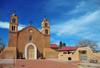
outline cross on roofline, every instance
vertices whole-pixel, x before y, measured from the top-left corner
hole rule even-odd
[[[32,27],[32,23],[34,22],[31,21],[29,22]]]
[[[14,15],[16,11],[17,10],[14,10]]]
[[[44,15],[44,19],[46,19],[46,15]]]

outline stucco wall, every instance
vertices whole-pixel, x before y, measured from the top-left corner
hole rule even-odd
[[[50,48],[43,48],[44,53],[43,51],[44,55],[44,57],[47,59],[58,59],[58,53],[54,50]]]
[[[44,43],[44,39],[45,39],[43,34],[38,30],[34,27],[33,26],[29,26],[25,28],[18,32],[18,51],[21,52],[25,55],[25,47],[28,43],[32,43],[35,44],[36,48],[37,46],[38,52],[41,52],[39,53],[43,52]],[[32,36],[32,41],[29,41],[29,36]],[[33,32],[30,32],[30,28],[32,31]],[[47,39],[47,41],[48,41],[48,40]]]
[[[6,47],[2,52],[0,58],[3,59],[16,59],[17,57],[16,47]]]
[[[97,58],[99,64],[100,62],[100,56],[94,54],[89,47],[81,47],[77,49],[73,55],[71,54],[63,54],[64,51],[60,52],[59,53],[59,59],[64,59],[68,60],[68,57],[72,57],[70,58],[75,61],[80,61],[80,57],[79,52],[81,50],[87,50],[87,61],[88,61],[92,58]],[[61,56],[62,55],[64,56]]]
[[[16,47],[17,45],[17,32],[9,32],[9,40],[8,47]]]

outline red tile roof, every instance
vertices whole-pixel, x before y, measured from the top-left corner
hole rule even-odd
[[[50,44],[50,47],[53,48],[58,48],[60,47],[56,44]]]
[[[78,48],[76,47],[64,47],[61,49],[58,50],[61,51],[65,51],[72,50],[76,50]]]

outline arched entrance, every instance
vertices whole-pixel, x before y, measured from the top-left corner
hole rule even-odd
[[[36,46],[32,43],[28,43],[25,48],[25,58],[28,59],[37,59],[37,50]]]

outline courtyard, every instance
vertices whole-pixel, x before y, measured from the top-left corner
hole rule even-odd
[[[3,68],[1,67],[6,68],[15,68],[13,67],[18,68],[100,68],[100,64],[91,63],[79,61],[70,61],[59,59],[39,59],[33,60],[19,59],[16,60],[12,59],[0,59],[0,67]]]

